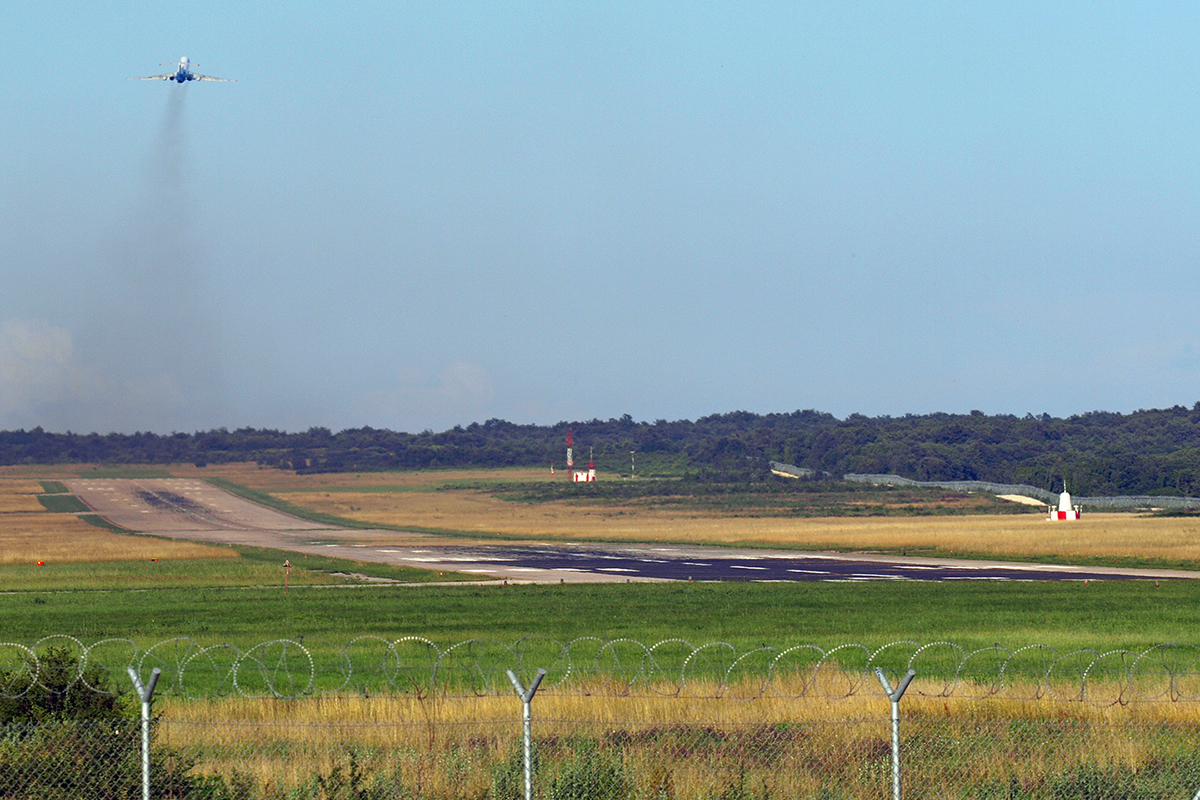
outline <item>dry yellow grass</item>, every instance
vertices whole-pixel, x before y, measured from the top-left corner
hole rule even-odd
[[[1200,525],[1194,519],[1154,518],[1125,514],[1087,514],[1077,522],[1048,522],[1042,513],[1011,516],[878,517],[804,518],[712,516],[652,508],[554,503],[526,504],[502,501],[480,491],[456,491],[385,493],[327,492],[290,492],[281,496],[294,503],[323,512],[371,523],[547,539],[675,542],[701,544],[747,544],[793,548],[886,549],[935,549],[944,553],[983,553],[1006,557],[1139,557],[1169,560],[1200,560]]]
[[[1003,516],[876,517],[796,518],[719,515],[626,503],[609,505],[575,502],[509,503],[477,490],[354,492],[382,486],[423,488],[463,481],[497,480],[526,481],[551,479],[545,469],[474,470],[300,475],[252,464],[229,464],[198,468],[191,465],[171,465],[170,473],[179,477],[222,477],[313,510],[374,524],[415,527],[522,538],[725,544],[814,549],[906,549],[1023,558],[1145,558],[1178,561],[1200,561],[1200,522],[1183,518],[1154,518],[1130,514],[1087,513],[1077,522],[1048,522],[1042,512]],[[0,512],[10,502],[16,510],[37,499],[29,492],[32,478],[71,478],[89,468],[0,467]]]
[[[40,560],[49,563],[122,561],[128,560],[218,558],[237,557],[236,553],[228,549],[188,542],[118,534],[95,527],[70,514],[37,513],[6,513],[0,520],[4,523],[0,531],[0,564],[32,564]]]
[[[355,492],[346,490],[383,486],[441,486],[458,481],[503,480],[526,481],[551,479],[545,469],[472,470],[306,475],[242,464],[203,468],[172,466],[173,474],[200,477],[215,474],[263,491],[276,491],[289,502],[326,513],[370,523],[544,539],[643,541],[804,548],[936,550],[940,553],[971,553],[1017,558],[1146,558],[1173,561],[1200,560],[1200,522],[1183,518],[1156,518],[1126,513],[1089,513],[1075,523],[1048,522],[1041,511],[1004,516],[783,518],[721,515],[648,507],[635,503],[606,505],[569,502],[527,504],[504,501],[477,490],[445,490],[434,492]]]
[[[771,725],[793,722],[832,722],[890,716],[890,705],[874,685],[845,698],[766,696],[746,701],[735,699],[738,694],[752,695],[759,687],[733,687],[721,696],[703,697],[705,686],[690,686],[691,696],[672,696],[676,687],[664,685],[627,696],[583,693],[578,686],[562,694],[554,689],[540,691],[533,702],[538,717],[547,720],[573,720],[629,731],[639,727],[708,724],[732,726]],[[520,718],[520,701],[512,694],[476,697],[443,697],[334,695],[304,700],[238,698],[192,701],[166,698],[155,703],[168,721],[210,725],[295,726],[398,724],[465,725],[481,721],[509,721]],[[1200,723],[1200,703],[1144,701],[1103,705],[1050,699],[1030,700],[988,695],[990,687],[959,686],[952,697],[925,697],[912,690],[902,700],[906,716],[985,719],[1063,719],[1110,724],[1171,722]],[[1033,695],[1036,687],[1010,687],[1012,696]],[[1077,685],[1060,687],[1059,694],[1067,697],[1078,692]],[[316,730],[297,735],[321,736]],[[364,728],[364,736],[374,735]],[[714,684],[712,694],[720,693]]]
[[[162,559],[226,558],[238,555],[227,548],[218,548],[191,542],[124,535],[98,528],[81,520],[74,513],[52,513],[43,508],[36,497],[43,489],[35,482],[23,479],[0,479],[0,564],[69,563]]]
[[[854,797],[876,797],[887,771],[871,772],[887,763],[890,707],[885,697],[865,692],[843,700],[766,698],[749,702],[657,696],[615,697],[560,695],[547,691],[534,699],[534,730],[545,780],[566,766],[588,739],[619,759],[623,773],[645,796],[707,797],[746,777],[771,796],[810,795],[834,781]],[[289,787],[345,767],[347,750],[358,752],[368,773],[401,776],[407,784],[420,783],[423,797],[482,796],[492,788],[498,770],[518,752],[520,705],[514,696],[441,699],[437,698],[337,696],[303,701],[236,699],[202,702],[163,701],[159,734],[163,743],[204,754],[198,769],[230,776],[236,769],[265,786]],[[1197,704],[1149,703],[1100,708],[1078,703],[924,698],[910,691],[903,702],[904,729],[927,731],[934,741],[953,741],[957,759],[944,747],[924,757],[910,753],[905,768],[910,780],[962,787],[992,775],[1038,781],[1079,763],[1120,764],[1136,770],[1160,758],[1163,741],[1154,741],[1155,726],[1173,726],[1165,730],[1194,730],[1200,714]],[[1187,744],[1169,732],[1167,746]],[[673,792],[654,792],[668,780]]]
[[[36,496],[43,491],[40,485],[33,481],[16,479],[18,480],[0,480],[0,515],[15,512],[40,512],[43,508]],[[4,518],[0,517],[0,522]]]

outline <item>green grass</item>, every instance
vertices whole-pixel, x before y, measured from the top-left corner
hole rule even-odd
[[[524,503],[565,502],[600,505],[638,501],[638,508],[660,508],[697,513],[715,513],[762,517],[812,518],[816,517],[919,516],[994,514],[1012,515],[1029,513],[1028,508],[984,494],[958,493],[936,488],[875,486],[842,481],[793,480],[774,477],[768,480],[749,482],[725,482],[680,478],[597,481],[593,483],[476,481],[466,480],[443,484],[441,490],[470,489],[488,491],[501,500]]]
[[[873,663],[899,676],[919,644],[951,641],[968,653],[998,644],[1013,650],[1032,644],[1048,644],[1062,655],[1089,647],[1100,653],[1127,649],[1136,655],[1165,642],[1195,643],[1200,625],[1200,582],[986,583],[599,584],[514,586],[472,584],[412,586],[281,585],[279,554],[261,553],[256,575],[270,586],[228,586],[239,568],[212,562],[202,566],[212,585],[165,588],[163,580],[145,582],[159,587],[142,590],[28,591],[0,594],[0,641],[32,645],[46,636],[71,635],[88,645],[108,639],[132,640],[141,651],[177,637],[189,637],[202,646],[229,643],[243,650],[280,639],[301,640],[328,689],[341,687],[347,665],[376,691],[389,691],[378,672],[383,644],[368,639],[346,649],[359,636],[394,641],[403,637],[426,637],[443,650],[466,640],[483,639],[514,645],[524,637],[525,666],[561,671],[561,643],[588,637],[637,640],[647,646],[673,639],[654,655],[664,677],[678,676],[694,646],[727,641],[741,654],[767,645],[779,649],[813,643],[828,651],[842,644],[860,643],[872,651],[885,648]],[[447,689],[467,692],[470,662],[507,665],[513,656],[495,645],[483,644],[459,651],[467,660],[453,662]],[[952,676],[963,655],[939,645],[920,661],[921,674]],[[259,652],[276,668],[284,661],[303,679],[309,657],[275,644]],[[720,678],[723,657],[718,647],[688,669],[691,677]],[[192,691],[201,694],[217,691],[221,672],[195,672]],[[104,645],[97,662],[123,664],[128,658],[127,645]],[[842,666],[858,670],[866,665],[866,653],[850,648],[838,652]],[[994,677],[995,655],[971,663],[986,682]],[[75,582],[114,577],[78,567]],[[586,660],[600,643],[583,641],[574,652]],[[179,643],[155,650],[165,657],[188,650]],[[404,651],[421,663],[426,658],[414,644]],[[633,645],[617,645],[624,657],[637,658]],[[12,572],[0,569],[0,584],[11,585]],[[158,578],[179,578],[179,569]]]
[[[43,480],[38,482],[41,484],[43,492],[47,494],[68,494],[71,492],[66,485],[59,481]]]
[[[111,479],[115,478],[130,479],[164,479],[174,477],[166,468],[147,465],[104,465],[97,467],[88,467],[80,468],[77,473],[78,477],[85,479]]]
[[[441,581],[473,581],[488,580],[479,576],[450,572],[442,572],[405,566],[366,562],[265,548],[242,546],[234,546],[245,563],[266,564],[277,571],[284,561],[291,561],[294,570],[301,569],[314,573],[353,573],[363,576],[393,580],[409,583],[433,583]],[[347,582],[339,578],[339,582]]]
[[[105,519],[98,514],[90,513],[77,515],[79,519],[95,527],[122,534],[135,533],[120,526],[114,524]]]
[[[36,497],[47,511],[54,513],[83,513],[90,512],[90,508],[75,496],[70,494],[41,494]]]
[[[694,469],[687,456],[645,452],[638,452],[635,457],[636,479],[680,477]],[[596,454],[604,471],[611,471],[623,476],[628,476],[630,467],[629,452],[624,452]],[[586,460],[582,458],[583,454],[577,453],[578,464],[586,465]],[[565,469],[565,463],[556,460],[556,469]]]
[[[628,637],[649,643],[679,637],[695,644],[726,640],[741,649],[811,643],[827,647],[858,641],[874,649],[897,640],[952,641],[970,650],[998,643],[1013,648],[1041,642],[1065,651],[1086,647],[1139,650],[1167,641],[1195,642],[1200,625],[1200,582],[1106,582],[986,583],[598,584],[531,586],[436,585],[416,587],[376,586],[360,588],[282,587],[279,554],[265,551],[236,563],[208,562],[205,575],[190,575],[191,585],[178,585],[187,570],[169,564],[141,565],[140,582],[154,591],[31,591],[33,581],[19,572],[38,570],[44,585],[113,586],[115,573],[104,565],[0,568],[0,584],[27,590],[0,596],[5,610],[0,619],[0,640],[27,642],[55,632],[91,639],[126,636],[144,645],[172,636],[194,636],[206,641],[243,644],[299,635],[341,643],[365,634],[391,637],[420,634],[444,646],[474,637],[509,641],[533,634],[564,640],[585,636]],[[231,586],[237,575],[271,584],[268,588]]]
[[[810,642],[826,647],[858,641],[873,649],[898,640],[952,641],[969,650],[998,643],[1013,648],[1040,642],[1066,652],[1083,647],[1139,650],[1167,641],[1198,642],[1200,627],[1200,582],[1080,582],[611,584],[531,586],[464,585],[366,586],[330,574],[345,571],[412,582],[438,579],[434,572],[239,546],[239,559],[0,567],[0,641],[30,642],[48,634],[72,634],[88,641],[109,637],[131,638],[144,647],[172,636],[192,636],[206,643],[231,642],[242,646],[282,637],[304,636],[341,645],[360,635],[429,637],[442,646],[477,637],[512,642],[523,636],[631,638],[648,643],[679,637],[695,644],[726,640],[744,651],[765,644],[780,647]],[[318,514],[216,477],[208,481],[249,499],[301,517],[349,527],[380,527]],[[283,593],[282,563],[292,561],[292,585]]]

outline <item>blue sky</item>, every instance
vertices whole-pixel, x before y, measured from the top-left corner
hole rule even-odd
[[[1200,399],[1198,124],[1200,120],[1200,8],[1192,4],[745,3],[275,3],[213,1],[202,5],[54,2],[0,7],[0,251],[0,428],[171,432],[219,427],[439,429],[494,417],[536,423],[620,416],[678,419],[740,409],[763,413],[813,407],[839,416],[970,411],[1053,414],[1189,405]],[[229,84],[131,81],[185,55]]]

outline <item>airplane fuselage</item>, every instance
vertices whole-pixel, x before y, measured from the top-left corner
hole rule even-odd
[[[196,79],[189,69],[189,58],[185,56],[181,58],[175,75],[171,79],[181,84]]]
[[[175,82],[181,84],[192,81],[207,81],[228,82],[232,80],[198,74],[191,71],[189,58],[185,56],[180,59],[174,72],[161,75],[154,75],[135,78],[139,80],[163,80]]]

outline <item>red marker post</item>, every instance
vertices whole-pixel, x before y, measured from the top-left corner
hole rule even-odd
[[[290,560],[285,560],[285,593],[287,593],[289,579],[290,573]]]

